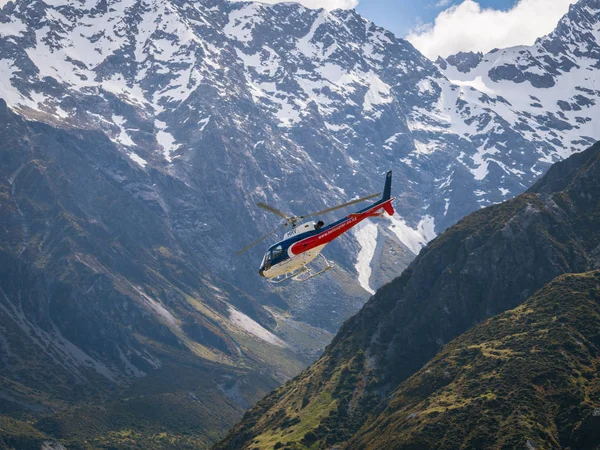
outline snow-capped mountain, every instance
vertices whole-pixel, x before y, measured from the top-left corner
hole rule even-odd
[[[481,148],[478,158],[489,168],[489,162],[511,166],[509,161],[503,155],[516,159],[537,159],[539,164],[550,162],[580,150],[582,145],[588,145],[596,141],[600,135],[600,125],[596,119],[600,114],[598,71],[600,67],[600,2],[596,0],[582,0],[574,5],[552,33],[539,39],[533,46],[521,46],[499,50],[494,50],[487,54],[461,53],[436,62],[446,76],[454,83],[466,89],[486,93],[479,100],[487,101],[486,97],[496,99],[494,110],[513,129],[518,131],[519,135],[534,146],[536,152],[529,154],[519,141],[514,141],[509,131],[499,123],[488,123],[483,131],[492,137]],[[544,167],[533,165],[531,169],[537,173]],[[499,148],[497,142],[503,143]]]
[[[167,327],[171,342],[182,342],[203,356],[246,367],[247,361],[232,363],[239,351],[246,355],[240,333],[287,354],[301,347],[291,331],[287,339],[280,331],[284,323],[292,331],[301,321],[331,331],[364,303],[369,292],[397,275],[428,240],[469,212],[523,192],[551,163],[588,146],[600,133],[594,121],[597,106],[592,82],[597,71],[599,1],[580,0],[552,35],[539,41],[533,49],[506,50],[501,65],[489,55],[461,55],[433,64],[408,43],[350,11],[311,10],[296,4],[235,3],[217,0],[15,0],[0,9],[0,96],[23,122],[0,110],[7,142],[2,171],[2,220],[12,232],[7,254],[42,271],[48,270],[50,235],[57,233],[68,245],[51,253],[57,262],[52,276],[91,292],[106,284],[55,269],[66,261],[105,275],[148,314]],[[299,215],[382,190],[384,172],[393,169],[397,215],[391,220],[366,223],[351,238],[343,237],[325,251],[340,269],[308,283],[280,288],[265,286],[256,274],[264,246],[237,258],[235,252],[279,224],[253,205],[262,201]],[[157,357],[148,347],[125,344],[133,328],[122,342],[124,360],[115,347],[106,352],[135,374],[135,352],[149,352],[144,368]],[[44,180],[43,189],[23,194],[23,176],[37,187],[36,180]],[[61,331],[66,340],[85,347],[90,329],[73,338]],[[24,311],[9,309],[11,318],[26,317],[28,330],[37,322]],[[109,319],[126,322],[128,306]],[[197,349],[196,337],[214,350]],[[266,354],[260,345],[254,363]],[[71,159],[86,167],[78,172]],[[46,206],[45,191],[54,193]],[[103,309],[95,310],[102,325]],[[278,380],[294,371],[288,368]]]
[[[395,169],[399,212],[391,227],[367,225],[357,232],[356,244],[341,244],[335,258],[348,268],[357,267],[362,286],[370,290],[370,270],[379,266],[372,260],[383,234],[402,243],[406,251],[417,254],[422,244],[470,211],[521,192],[554,161],[585,147],[600,134],[591,118],[594,105],[587,101],[592,81],[581,86],[566,56],[561,66],[532,64],[526,73],[537,88],[532,90],[495,59],[485,58],[495,69],[489,80],[509,79],[498,90],[479,80],[478,69],[462,76],[447,65],[445,75],[407,43],[350,11],[314,11],[293,4],[273,5],[211,1],[51,0],[8,4],[0,17],[0,72],[4,81],[0,94],[19,113],[63,127],[101,129],[141,168],[157,167],[191,184],[208,187],[207,206],[216,219],[204,229],[213,237],[232,240],[232,245],[204,248],[214,259],[214,265],[227,272],[232,264],[230,251],[271,228],[274,222],[252,207],[256,201],[269,201],[283,209],[303,212],[381,189],[381,174],[388,168]],[[592,29],[585,35],[588,23],[566,18],[554,34],[569,34],[575,47],[582,41],[591,46],[585,58],[589,58],[597,41]],[[573,92],[564,96],[572,111],[548,112],[537,108],[549,92],[563,91],[567,83]],[[568,72],[560,89],[551,89],[557,67]],[[215,225],[224,221],[244,223],[236,234]],[[502,52],[502,59],[513,63],[521,48]],[[555,62],[569,49],[554,43]],[[593,1],[574,9],[593,11]],[[521,87],[536,95],[523,96]]]

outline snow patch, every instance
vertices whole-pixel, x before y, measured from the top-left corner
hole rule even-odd
[[[130,157],[131,161],[132,160],[143,168],[145,168],[147,164],[147,161],[135,153],[134,152],[130,152],[126,154]]]
[[[140,295],[145,305],[156,314],[167,322],[173,326],[178,327],[177,321],[173,315],[157,301],[150,297],[146,294],[139,288],[134,286],[134,288]]]
[[[398,141],[398,137],[404,134],[405,133],[400,132],[398,133],[396,133],[389,138],[385,140],[386,147],[387,146],[391,146],[392,144],[396,144]]]
[[[200,125],[200,127],[199,132],[203,132],[206,127],[210,121],[211,117],[210,115],[209,117],[202,119],[199,121],[198,125]]]
[[[423,217],[418,226],[418,230],[424,238],[427,244],[436,237],[435,226],[435,220],[433,216],[427,215]]]
[[[486,85],[484,81],[482,76],[478,76],[471,80],[450,80],[451,83],[462,87],[469,87],[481,92],[487,94],[491,96],[496,96],[496,91]]]
[[[172,162],[172,153],[176,151],[180,148],[180,145],[177,145],[174,137],[169,133],[164,130],[168,127],[166,123],[159,120],[155,120],[155,126],[158,130],[156,134],[156,138],[158,143],[163,149],[163,154],[165,158],[168,162]]]
[[[18,67],[15,66],[14,61],[7,59],[0,59],[0,80],[3,80],[0,84],[0,97],[6,101],[8,105],[13,106],[16,102],[22,98],[21,96],[16,93],[15,89],[13,89],[10,82],[15,73],[19,70]]]
[[[5,23],[0,23],[0,37],[19,36],[27,30],[27,26],[23,22],[19,20],[10,21]]]
[[[229,319],[233,324],[266,342],[281,347],[287,347],[287,344],[282,340],[267,330],[255,321],[246,315],[229,305]]]
[[[389,229],[396,235],[398,239],[416,255],[418,255],[421,249],[430,241],[436,237],[435,228],[435,222],[433,217],[428,215],[423,217],[419,223],[416,229],[410,227],[403,218],[396,214],[391,218],[392,224]]]
[[[378,229],[377,225],[368,220],[356,226],[354,233],[359,244],[361,246],[355,267],[359,275],[358,282],[369,293],[374,294],[375,292],[370,286],[369,282],[372,272],[371,264],[375,255],[378,233]]]
[[[421,94],[429,94],[434,93],[434,91],[432,83],[430,79],[422,79],[417,85],[418,89]]]
[[[129,135],[124,127],[126,120],[123,116],[116,115],[112,115],[112,119],[114,123],[118,126],[120,131],[118,136],[115,139],[119,144],[130,147],[136,145]]]
[[[391,103],[393,99],[391,95],[391,90],[390,86],[383,82],[375,73],[371,72],[368,76],[370,83],[369,89],[365,97],[363,107],[364,111],[372,111],[376,105],[379,105]]]

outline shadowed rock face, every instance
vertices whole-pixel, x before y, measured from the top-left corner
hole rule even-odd
[[[441,59],[436,63],[440,64],[444,64],[444,61],[453,66],[457,68],[460,72],[467,73],[478,65],[481,61],[483,57],[483,53],[465,52],[460,52],[456,54],[450,56],[445,60]],[[444,69],[447,67],[443,67]]]
[[[126,427],[146,448],[161,447],[151,436],[164,431],[183,447],[207,447],[239,418],[244,409],[310,362],[315,353],[295,353],[285,346],[273,345],[234,325],[229,318],[232,307],[266,333],[276,322],[252,297],[213,276],[202,257],[186,247],[186,234],[177,228],[202,217],[201,194],[165,173],[155,170],[144,171],[129,162],[104,134],[96,131],[64,130],[26,120],[11,112],[0,100],[0,210],[2,239],[0,245],[0,413],[3,423],[2,441],[19,448],[38,447],[45,441],[90,439],[98,444],[122,445],[118,432]],[[41,421],[33,427],[3,415]]]
[[[321,359],[295,379],[274,392],[252,409],[217,448],[252,448],[252,442],[293,444],[302,448],[310,443],[294,429],[309,433],[309,440],[327,446],[347,442],[369,417],[376,417],[388,403],[389,395],[398,385],[416,372],[448,342],[483,320],[520,305],[545,284],[564,273],[583,272],[598,268],[600,216],[600,144],[555,166],[530,191],[510,201],[473,213],[434,240],[399,278],[380,289],[358,314],[346,322]]]

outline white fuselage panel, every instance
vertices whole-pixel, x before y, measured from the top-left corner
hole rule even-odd
[[[296,271],[307,265],[319,256],[325,245],[316,247],[299,255],[294,256],[290,254],[290,258],[278,264],[273,266],[269,269],[264,271],[263,275],[267,278],[277,278]]]

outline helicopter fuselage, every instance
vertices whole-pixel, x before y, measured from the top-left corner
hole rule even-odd
[[[263,259],[259,272],[261,276],[270,279],[281,277],[300,269],[317,258],[325,246],[369,217],[379,217],[385,210],[390,216],[394,214],[392,203],[394,199],[388,197],[364,209],[349,215],[327,226],[319,227],[313,222],[298,225],[294,230],[286,235],[286,239],[270,247]]]

